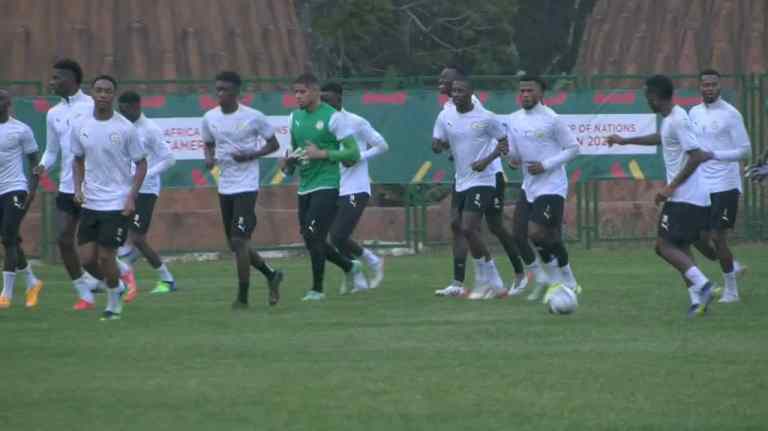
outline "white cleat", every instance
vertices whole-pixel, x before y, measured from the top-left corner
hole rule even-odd
[[[468,294],[467,299],[472,300],[478,300],[485,299],[486,294],[488,290],[493,289],[487,286],[479,286],[474,289]]]
[[[527,287],[529,283],[529,274],[525,273],[522,277],[516,275],[516,278],[509,288],[508,292],[508,296],[517,296],[521,294]]]
[[[549,284],[537,283],[536,283],[533,289],[526,299],[531,302],[538,301],[546,289],[548,285]]]
[[[740,297],[738,293],[738,292],[727,291],[723,293],[721,297],[718,301],[718,303],[724,303],[722,304],[731,303],[736,303],[740,302]]]
[[[747,273],[749,268],[746,266],[741,265],[738,261],[734,261],[733,266],[734,272],[737,278],[742,278]]]
[[[447,297],[461,297],[466,295],[466,291],[463,286],[456,285],[452,284],[445,288],[436,290],[435,293],[436,296]]]
[[[377,264],[369,266],[372,275],[370,282],[370,288],[373,289],[379,287],[384,277],[384,261],[381,257]]]
[[[363,268],[362,263],[356,260],[352,260],[353,265],[352,269],[347,275],[347,279],[345,285],[352,285],[353,287],[350,293],[356,293],[364,290],[368,290],[368,282],[363,272]]]

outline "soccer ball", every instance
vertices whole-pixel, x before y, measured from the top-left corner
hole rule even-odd
[[[549,312],[553,314],[570,314],[574,312],[578,305],[578,300],[575,292],[562,284],[557,284],[550,287],[545,297],[545,304]]]

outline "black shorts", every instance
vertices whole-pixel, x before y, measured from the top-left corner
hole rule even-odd
[[[255,208],[258,192],[254,191],[226,195],[224,194],[219,194],[221,214],[223,224],[226,238],[229,240],[233,237],[244,238],[250,238],[257,222]]]
[[[738,211],[740,193],[738,189],[733,189],[727,191],[714,193],[710,194],[711,203],[708,226],[710,230],[722,230],[734,228]]]
[[[27,191],[13,191],[0,195],[0,237],[2,237],[2,244],[7,245],[17,244],[20,240],[19,234],[22,220],[25,214],[25,206],[27,195]]]
[[[337,202],[338,194],[338,189],[323,189],[298,196],[298,220],[302,236],[306,239],[310,236],[314,236],[325,240],[336,215],[338,208]]]
[[[541,195],[536,198],[533,203],[529,202],[525,191],[521,190],[519,199],[516,206],[515,217],[515,224],[533,222],[540,225],[551,227],[559,227],[562,225],[564,216],[564,207],[565,201],[563,197],[559,195]]]
[[[472,187],[464,191],[459,192],[455,191],[452,197],[452,208],[460,213],[465,212],[478,212],[484,214],[497,214],[503,211],[503,202],[498,195],[498,191],[497,187],[489,186],[480,186],[476,187]]]
[[[76,204],[74,200],[74,194],[68,193],[59,192],[56,197],[56,208],[60,211],[68,214],[75,218],[79,218],[81,214],[82,209],[80,205]]]
[[[79,245],[95,242],[99,246],[116,249],[123,245],[127,237],[128,225],[129,221],[127,217],[123,216],[121,211],[97,211],[84,208],[81,213],[77,237]]]
[[[658,236],[667,240],[679,246],[686,246],[694,243],[700,239],[701,232],[707,228],[709,217],[709,208],[682,202],[673,202],[667,201],[664,205],[659,217],[658,228]]]
[[[149,230],[152,218],[154,207],[158,196],[154,194],[141,193],[136,197],[135,212],[131,217],[131,220],[129,224],[129,229],[142,235],[146,234]]]
[[[369,201],[370,197],[367,193],[357,193],[338,197],[337,202],[338,209],[331,228],[331,237],[337,240],[342,240],[350,238],[360,220],[365,209]]]

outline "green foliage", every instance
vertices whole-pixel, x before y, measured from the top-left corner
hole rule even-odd
[[[500,0],[476,2],[472,4],[447,0],[304,0],[303,6],[313,37],[315,61],[326,74],[339,76],[396,74],[405,75],[434,75],[446,62],[459,61],[477,74],[515,73],[519,65],[518,52],[513,39],[514,31],[513,20],[518,10],[518,0]]]

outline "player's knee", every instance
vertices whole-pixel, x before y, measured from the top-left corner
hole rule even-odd
[[[463,230],[460,220],[451,220],[450,226],[453,234],[458,235],[462,234],[462,230]]]
[[[233,237],[230,241],[230,246],[232,250],[232,251],[237,252],[245,250],[247,250],[247,240],[244,238],[237,237]]]

